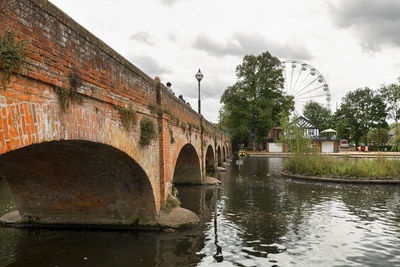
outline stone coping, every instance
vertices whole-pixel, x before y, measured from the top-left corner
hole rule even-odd
[[[400,184],[400,179],[395,179],[391,178],[385,179],[386,178],[358,177],[350,177],[346,178],[332,177],[307,176],[303,175],[294,174],[283,172],[281,172],[281,175],[286,177],[303,180],[314,181],[325,182],[344,183],[365,184]]]

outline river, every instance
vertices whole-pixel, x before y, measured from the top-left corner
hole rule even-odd
[[[178,188],[182,206],[195,212],[201,219],[201,225],[194,229],[170,233],[164,232],[96,231],[20,229],[0,227],[0,266],[183,266],[384,266],[400,266],[400,186],[355,185],[298,181],[280,177],[282,158],[253,158],[247,157],[240,171],[233,161],[227,172],[218,175],[222,182],[220,188],[196,186],[192,187],[182,186]],[[0,179],[0,215],[12,210],[15,206],[12,195],[4,181]]]

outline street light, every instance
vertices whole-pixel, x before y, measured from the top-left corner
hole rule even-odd
[[[204,76],[201,72],[200,69],[199,69],[195,76],[198,81],[198,113],[201,114],[201,108],[200,91],[200,82]]]

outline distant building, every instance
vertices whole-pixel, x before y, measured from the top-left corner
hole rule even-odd
[[[327,152],[338,152],[338,143],[336,131],[332,129],[328,129],[321,132],[319,127],[304,117],[300,115],[294,123],[300,128],[303,129],[304,136],[311,139],[313,146],[318,150],[316,151],[324,153]],[[270,131],[265,148],[265,152],[288,152],[288,147],[281,144],[276,141],[283,135],[283,128],[280,126],[274,126],[274,128]]]

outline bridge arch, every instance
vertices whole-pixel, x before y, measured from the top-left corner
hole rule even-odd
[[[206,164],[206,172],[211,172],[215,170],[215,154],[213,149],[211,145],[208,145],[206,153],[205,166]]]
[[[218,166],[222,166],[222,158],[221,147],[218,145],[216,153],[217,153],[217,162]]]
[[[226,159],[226,149],[224,145],[223,147],[223,160],[225,163]]]
[[[185,145],[181,148],[180,152],[174,165],[175,167],[173,177],[173,183],[179,183],[183,184],[188,183],[200,183],[202,182],[200,162],[200,159],[196,150],[194,146],[190,143]]]
[[[65,140],[46,142],[32,145],[0,155],[0,177],[4,178],[10,187],[16,202],[22,221],[55,224],[59,223],[66,224],[144,224],[152,221],[156,214],[156,206],[154,194],[150,181],[144,170],[134,159],[124,152],[108,145],[82,140]]]

